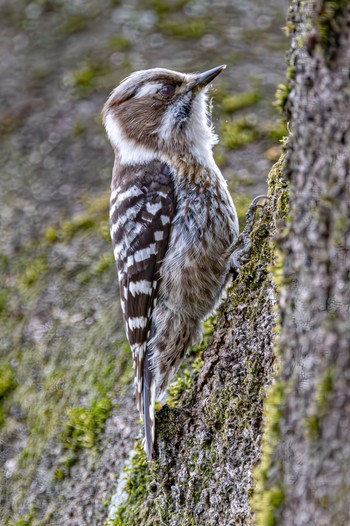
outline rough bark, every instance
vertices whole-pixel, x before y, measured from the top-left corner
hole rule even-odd
[[[266,432],[276,447],[272,451],[265,442],[262,468],[259,476],[262,487],[256,499],[258,524],[299,525],[350,525],[350,354],[350,322],[349,318],[350,284],[349,234],[350,230],[350,80],[350,2],[315,1],[311,2],[293,2],[290,12],[288,29],[292,36],[291,49],[288,56],[290,77],[289,94],[286,105],[291,133],[288,143],[285,172],[291,187],[291,208],[289,225],[281,244],[284,269],[281,309],[281,330],[280,349],[281,371],[277,382],[280,407],[268,423]],[[269,523],[267,518],[261,502],[269,505]],[[281,496],[277,501],[270,497],[277,493]]]

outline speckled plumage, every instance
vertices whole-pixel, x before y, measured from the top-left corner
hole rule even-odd
[[[154,438],[154,400],[163,393],[182,361],[187,350],[201,335],[202,323],[218,302],[228,280],[231,254],[229,249],[238,237],[238,224],[236,212],[225,181],[215,163],[212,154],[212,146],[217,140],[208,121],[205,87],[224,67],[220,67],[203,74],[183,74],[158,68],[134,73],[113,91],[103,110],[104,123],[116,155],[112,181],[111,210],[111,232],[118,269],[122,307],[127,335],[133,352],[138,409],[144,417],[147,456],[151,460]]]

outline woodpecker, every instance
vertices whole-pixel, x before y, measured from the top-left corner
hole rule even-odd
[[[212,80],[227,67],[222,65],[201,73],[185,74],[160,68],[134,72],[113,90],[102,111],[104,125],[115,154],[111,188],[110,209],[110,225],[113,248],[118,270],[121,305],[126,332],[133,354],[137,407],[144,420],[145,436],[145,449],[148,460],[152,459],[155,431],[154,407],[156,398],[161,397],[184,358],[186,352],[201,336],[203,322],[216,307],[229,280],[232,250],[239,234],[237,213],[225,181],[213,158],[212,147],[217,141],[209,116],[207,90]]]

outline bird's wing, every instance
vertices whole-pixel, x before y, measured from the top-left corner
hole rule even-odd
[[[154,161],[145,165],[119,167],[118,175],[114,183],[115,187],[112,191],[110,215],[112,241],[119,274],[120,294],[126,332],[133,353],[137,403],[139,411],[143,413],[143,384],[149,370],[148,363],[144,363],[151,323],[152,312],[156,302],[159,283],[159,268],[167,248],[175,205],[174,185],[170,168],[166,164],[159,161]]]

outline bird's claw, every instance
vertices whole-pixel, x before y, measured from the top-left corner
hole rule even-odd
[[[251,245],[250,236],[255,220],[255,214],[257,208],[263,208],[263,205],[258,204],[260,200],[269,198],[265,195],[260,195],[255,198],[250,205],[247,212],[246,217],[246,225],[244,229],[240,235],[235,243],[231,246],[229,250],[230,254],[230,262],[231,272],[237,274],[243,264],[248,262],[250,258]]]
[[[248,235],[250,234],[252,226],[253,226],[255,219],[255,213],[257,208],[263,208],[263,205],[258,204],[260,200],[269,198],[265,195],[261,195],[254,198],[254,199],[249,206],[246,216],[246,226],[241,234],[241,236]]]

